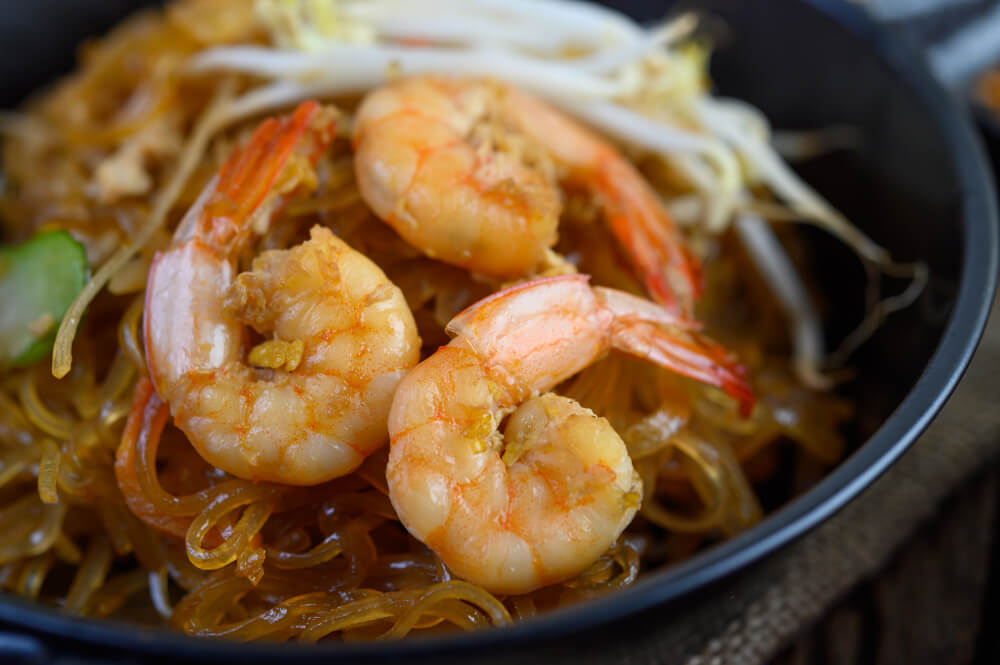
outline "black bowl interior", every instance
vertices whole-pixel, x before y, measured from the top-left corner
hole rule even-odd
[[[820,484],[749,531],[678,566],[649,574],[628,590],[501,631],[380,645],[330,646],[307,649],[261,645],[248,648],[114,623],[79,620],[11,598],[0,600],[0,620],[28,634],[60,636],[61,642],[45,640],[50,651],[66,648],[102,659],[142,654],[141,661],[235,658],[241,661],[373,662],[406,656],[413,660],[505,660],[530,647],[533,656],[559,660],[569,643],[593,656],[618,648],[628,636],[646,632],[682,611],[677,599],[701,587],[715,583],[823,520],[869,483],[915,438],[947,397],[966,364],[985,321],[996,271],[996,224],[991,183],[979,147],[962,114],[925,70],[920,57],[897,44],[854,7],[832,0],[772,0],[766,3],[699,0],[675,5],[706,10],[726,27],[711,68],[720,93],[745,99],[761,108],[777,128],[806,129],[847,122],[860,131],[858,146],[798,166],[801,173],[837,207],[900,260],[922,259],[930,265],[932,280],[917,304],[894,316],[853,359],[860,378],[845,388],[860,403],[861,415],[851,435],[858,449]],[[0,12],[0,73],[3,77],[0,97],[8,106],[70,65],[75,42],[99,31],[136,4],[125,0],[37,0],[32,3],[5,3]],[[807,231],[811,263],[829,301],[828,334],[836,340],[856,324],[862,313],[863,271],[850,252],[820,232]],[[660,18],[671,3],[624,0],[612,3],[645,21]],[[36,40],[42,25],[49,38]],[[44,648],[29,640],[25,649]]]

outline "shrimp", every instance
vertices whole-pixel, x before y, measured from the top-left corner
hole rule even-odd
[[[602,555],[630,522],[641,502],[642,486],[622,440],[607,421],[568,398],[545,392],[615,348],[720,388],[739,400],[746,414],[754,402],[740,367],[724,350],[700,336],[686,320],[649,301],[615,290],[589,286],[587,276],[570,275],[532,280],[495,293],[462,312],[447,326],[454,339],[408,373],[396,392],[389,418],[390,444],[387,477],[391,501],[407,530],[435,551],[455,574],[497,593],[523,593],[576,576]],[[505,432],[498,428],[507,417]]]
[[[353,133],[356,178],[364,201],[408,242],[429,256],[484,275],[508,279],[537,274],[555,244],[562,203],[555,172],[569,185],[584,188],[595,196],[612,231],[637,270],[651,296],[675,312],[690,315],[701,290],[700,269],[658,197],[637,170],[615,147],[561,112],[525,92],[496,81],[423,76],[399,80],[370,93],[358,108]]]
[[[318,183],[312,167],[334,136],[334,112],[307,101],[287,118],[267,120],[256,130],[245,149],[231,156],[179,225],[171,248],[155,257],[147,283],[144,326],[148,371],[158,393],[169,405],[174,421],[206,461],[241,478],[310,486],[350,472],[387,440],[386,422],[391,398],[401,378],[418,361],[420,344],[414,320],[401,292],[374,263],[320,226],[312,229],[310,239],[292,249],[265,251],[254,260],[250,271],[237,275],[236,260],[291,196]],[[251,349],[248,326],[267,339]]]

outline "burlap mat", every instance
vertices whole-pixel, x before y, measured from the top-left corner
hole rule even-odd
[[[1000,663],[1000,640],[990,624],[980,625],[991,609],[1000,608],[995,591],[1000,590],[995,543],[1000,483],[1000,469],[995,464],[989,471],[961,485],[958,493],[942,504],[935,516],[922,525],[914,536],[908,537],[886,567],[850,591],[820,622],[802,633],[770,665],[967,665],[974,660],[984,665]]]

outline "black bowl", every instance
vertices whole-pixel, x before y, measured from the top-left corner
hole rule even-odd
[[[991,303],[997,265],[997,223],[990,171],[964,114],[928,72],[922,57],[899,43],[852,5],[834,0],[772,0],[766,3],[707,0],[682,4],[705,9],[720,18],[728,35],[714,59],[713,74],[722,93],[747,99],[764,110],[778,128],[812,128],[845,121],[861,131],[857,149],[831,155],[802,167],[802,174],[862,228],[901,260],[926,259],[931,269],[931,283],[918,303],[891,319],[854,359],[862,377],[848,389],[862,406],[853,453],[816,486],[746,532],[679,565],[648,574],[629,589],[539,617],[507,629],[383,644],[299,646],[266,644],[249,646],[190,638],[163,630],[81,619],[9,596],[0,600],[0,618],[9,632],[0,634],[0,652],[40,661],[60,653],[98,660],[238,662],[380,662],[402,658],[427,662],[490,661],[533,658],[557,661],[566,657],[595,659],[637,631],[648,631],[677,615],[693,592],[734,573],[828,518],[887,468],[929,423],[959,380],[982,330]],[[121,13],[125,2],[40,1],[5,5],[0,63],[18,63],[4,71],[4,97],[9,103],[69,64],[71,43]],[[848,251],[812,233],[811,259],[832,306],[828,332],[835,337],[849,329],[860,315],[861,271]],[[640,18],[652,19],[664,14],[667,4],[633,0],[617,3]]]

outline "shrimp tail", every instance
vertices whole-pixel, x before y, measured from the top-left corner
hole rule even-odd
[[[676,373],[719,388],[739,402],[741,415],[746,418],[752,413],[755,402],[754,394],[745,379],[746,369],[721,346],[694,332],[687,332],[683,334],[665,333],[662,327],[648,322],[635,322],[625,326],[617,327],[612,333],[613,345],[621,351],[644,358]]]
[[[688,248],[671,218],[650,189],[640,185],[644,182],[632,165],[624,160],[607,159],[601,166],[595,178],[595,185],[602,198],[610,230],[629,256],[649,295],[671,311],[691,317],[694,302],[701,296],[703,285],[700,264]]]
[[[214,189],[201,206],[196,205],[192,210],[194,216],[191,233],[205,239],[222,254],[229,254],[233,246],[240,246],[248,234],[254,231],[260,232],[256,224],[247,222],[259,219],[266,224],[275,214],[288,197],[279,181],[294,153],[300,154],[313,164],[336,136],[336,118],[333,110],[321,107],[314,99],[300,104],[292,114],[279,118],[269,118],[259,125],[244,148],[235,151],[224,164],[214,182]],[[185,234],[179,234],[177,240],[186,240]]]
[[[739,402],[741,415],[748,417],[753,410],[755,398],[746,380],[747,370],[727,349],[699,333],[696,324],[676,315],[660,311],[631,294],[596,286],[595,292],[605,308],[613,314],[611,329],[611,343],[614,348],[650,361],[679,374],[721,389]]]

